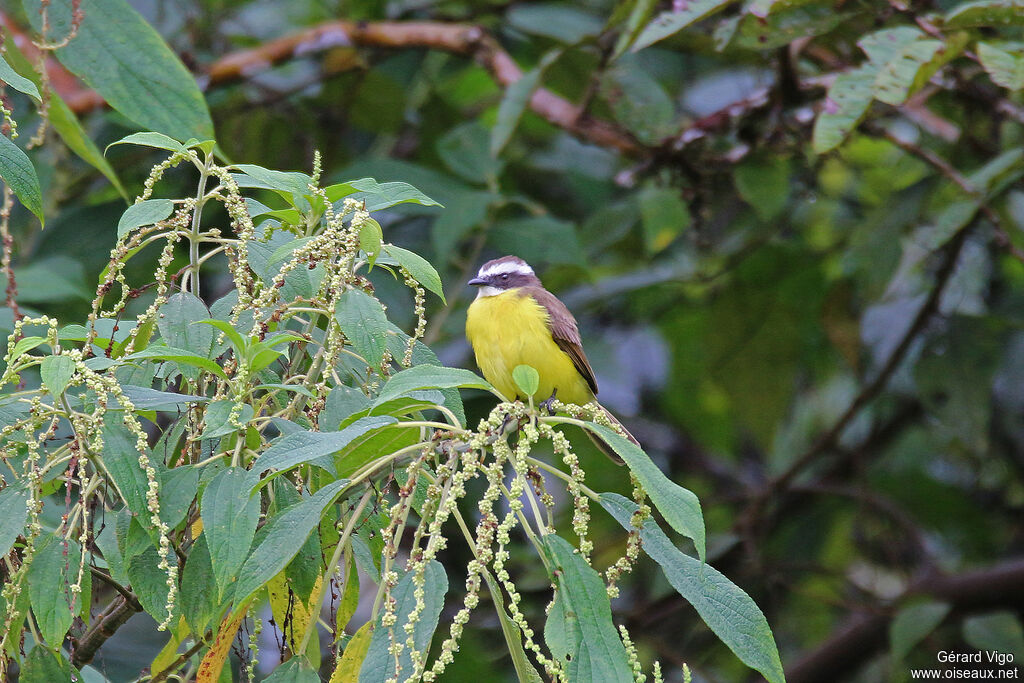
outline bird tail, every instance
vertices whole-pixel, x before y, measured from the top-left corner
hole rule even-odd
[[[622,465],[623,461],[613,448],[598,436],[589,430],[585,430],[587,434],[598,449],[618,465]],[[602,406],[598,405],[604,414],[612,424],[617,426],[623,431],[626,438],[633,443],[640,446],[638,441],[622,424],[612,413]]]

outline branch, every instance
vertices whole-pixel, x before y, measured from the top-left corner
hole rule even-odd
[[[896,602],[896,607],[914,597],[925,596],[949,603],[953,608],[948,618],[957,618],[966,614],[997,608],[1024,608],[1024,559],[1016,559],[987,569],[956,575],[942,575],[923,578],[913,583]],[[800,683],[835,679],[838,671],[853,673],[865,664],[873,654],[888,645],[888,628],[896,608],[884,613],[864,613],[853,616],[839,630],[816,649],[800,658],[787,672],[787,682]]]
[[[771,493],[785,488],[823,453],[834,448],[846,428],[866,405],[884,389],[892,375],[900,365],[913,342],[939,307],[942,294],[953,273],[972,221],[952,237],[943,249],[944,259],[936,274],[934,285],[904,334],[872,381],[861,390],[829,430],[824,433],[807,451],[796,457],[788,469],[771,481],[766,488]]]
[[[323,23],[270,41],[253,48],[232,53],[217,60],[207,68],[200,82],[207,88],[243,80],[283,62],[337,47],[361,47],[394,49],[423,48],[439,50],[472,58],[485,68],[503,89],[522,78],[522,72],[513,59],[485,29],[475,25],[434,22],[362,22],[339,20]],[[546,89],[538,88],[530,100],[531,109],[554,125],[596,145],[613,149],[630,156],[642,156],[647,151],[632,136],[608,122],[590,118],[576,104]],[[80,114],[105,106],[105,102],[97,92],[81,87],[63,67],[51,60],[47,64],[47,69],[56,88],[71,109]],[[20,47],[33,57],[31,43],[22,31],[6,16],[0,13],[0,20],[15,37]]]
[[[80,669],[91,662],[99,648],[122,626],[135,614],[143,610],[136,599],[132,602],[126,600],[124,596],[118,595],[99,616],[88,630],[74,645],[71,661],[75,668]]]

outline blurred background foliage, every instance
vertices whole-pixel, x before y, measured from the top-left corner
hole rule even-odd
[[[607,406],[617,414],[670,475],[699,494],[709,523],[709,561],[755,597],[773,627],[790,680],[905,680],[910,667],[934,665],[937,650],[984,648],[1013,653],[1022,662],[1024,454],[1024,269],[1022,265],[1024,77],[1024,9],[1019,0],[836,0],[493,2],[426,0],[141,0],[132,2],[204,85],[218,143],[231,160],[308,172],[319,149],[328,183],[364,177],[411,182],[445,208],[400,205],[377,214],[390,241],[428,256],[444,277],[447,306],[432,298],[427,339],[446,365],[474,367],[462,330],[471,295],[464,283],[485,259],[511,252],[529,261],[576,315]],[[115,184],[54,139],[29,152],[42,181],[46,228],[19,205],[11,218],[19,305],[69,321],[81,320],[126,204]],[[650,566],[625,580],[615,613],[627,622],[645,660],[660,659],[679,681],[684,660],[698,681],[736,681],[751,676]],[[51,63],[51,81],[99,149],[140,127]],[[475,622],[445,680],[508,680],[513,674],[496,623]],[[134,639],[129,625],[94,663],[116,679],[145,667],[161,644]],[[129,195],[135,195],[160,153],[119,145],[105,156]],[[37,21],[17,2],[3,1],[8,46]],[[379,292],[394,319],[414,320],[408,299],[381,279]],[[37,126],[27,97],[9,88],[5,96],[25,134]],[[597,456],[587,466],[600,491],[617,485],[622,473]],[[203,285],[213,301],[231,281],[226,272]],[[165,182],[186,194],[193,177],[171,173]],[[619,540],[615,522],[598,514],[593,521]],[[478,417],[492,406],[482,395],[467,406]],[[135,282],[148,265],[137,257],[127,276]]]

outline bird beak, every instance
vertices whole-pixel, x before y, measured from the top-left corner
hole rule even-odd
[[[472,279],[467,282],[468,285],[475,286],[484,286],[489,283],[484,279],[476,277]]]

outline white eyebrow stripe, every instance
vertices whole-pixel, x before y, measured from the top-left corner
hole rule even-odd
[[[500,274],[508,274],[533,275],[534,271],[530,266],[524,263],[506,262],[481,269],[477,276],[485,279],[492,276]]]

